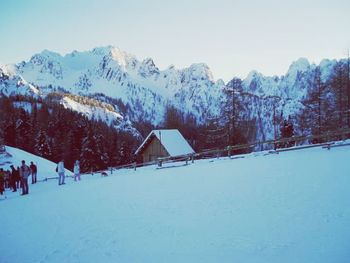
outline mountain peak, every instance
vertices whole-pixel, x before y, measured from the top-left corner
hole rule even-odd
[[[310,65],[309,61],[305,58],[299,58],[299,59],[293,62],[292,63],[289,68],[287,74],[287,75],[294,76],[300,71],[302,72],[307,70],[310,66]]]
[[[263,75],[257,71],[255,70],[251,70],[247,76],[244,80],[244,82],[249,83],[251,83],[253,79],[260,78],[258,77],[263,77]]]
[[[115,62],[116,61],[121,67],[122,65],[125,69],[129,64],[135,64],[136,59],[133,55],[126,53],[128,52],[123,51],[117,47],[112,46],[108,46],[109,50],[109,54]]]
[[[3,74],[11,76],[14,75],[16,75],[16,69],[15,65],[10,64],[4,65],[0,64],[0,73],[2,72]]]
[[[151,76],[155,74],[159,74],[160,71],[159,70],[156,66],[152,58],[147,58],[142,61],[142,62],[139,69],[139,74],[144,77],[149,76]]]
[[[30,62],[37,65],[41,65],[45,63],[45,61],[53,60],[57,60],[62,58],[62,57],[59,53],[55,52],[45,49],[41,52],[36,54],[31,57]]]
[[[193,65],[192,63],[188,69],[191,73],[193,76],[207,78],[212,81],[214,79],[211,71],[207,64],[203,63],[194,63]]]
[[[92,53],[96,55],[103,56],[109,54],[114,47],[110,45],[107,46],[97,47],[96,47],[91,50]]]
[[[142,64],[150,65],[155,66],[155,64],[152,58],[148,57],[149,58],[145,58],[142,62]]]
[[[58,57],[62,57],[61,54],[60,54],[57,52],[52,51],[45,49],[43,51],[38,54],[40,54],[44,56],[49,56]]]

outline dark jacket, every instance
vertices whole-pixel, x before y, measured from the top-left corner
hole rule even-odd
[[[32,173],[36,173],[37,171],[37,166],[34,164],[32,164],[31,163],[30,168],[32,172]]]
[[[0,171],[0,192],[2,193],[4,190],[4,185],[5,181],[4,177],[5,175],[3,171]]]

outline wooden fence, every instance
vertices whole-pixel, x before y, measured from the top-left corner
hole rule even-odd
[[[162,168],[164,164],[169,163],[182,162],[186,165],[192,163],[196,160],[219,157],[228,157],[232,159],[239,158],[243,158],[236,153],[247,153],[264,151],[268,151],[268,154],[277,153],[287,151],[291,151],[315,147],[322,147],[328,149],[332,147],[345,146],[350,145],[350,143],[346,143],[339,145],[334,144],[334,141],[340,141],[350,137],[350,129],[341,129],[335,131],[323,133],[319,135],[299,136],[295,136],[288,138],[284,138],[276,140],[257,141],[252,143],[228,146],[220,149],[209,149],[197,153],[159,158],[154,161],[142,163],[137,163],[135,162],[108,168],[111,174],[120,169],[131,169],[135,170],[139,167],[143,167],[153,165],[158,165],[158,168]],[[105,169],[100,171],[92,171],[90,175],[100,174],[107,171]],[[39,181],[45,181],[59,178],[57,177],[49,177]]]

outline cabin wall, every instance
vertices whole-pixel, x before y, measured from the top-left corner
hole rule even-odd
[[[168,157],[169,155],[165,148],[161,145],[160,141],[155,137],[154,137],[150,143],[144,151],[142,155],[143,157],[143,162],[148,162],[157,160],[157,158],[162,157]]]

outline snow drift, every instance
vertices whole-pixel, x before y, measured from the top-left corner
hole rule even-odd
[[[0,244],[0,262],[215,262],[347,262],[350,256],[350,177],[347,165],[350,154],[350,146],[327,150],[322,148],[285,152],[276,155],[250,154],[241,159],[216,159],[199,161],[187,166],[159,169],[154,166],[131,170],[118,170],[108,177],[85,175],[79,183],[69,180],[67,185],[60,187],[53,181],[39,183],[30,189],[30,195],[23,197],[7,192],[8,198],[0,203],[2,234]]]

